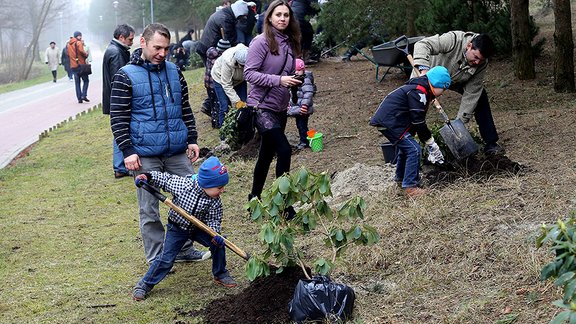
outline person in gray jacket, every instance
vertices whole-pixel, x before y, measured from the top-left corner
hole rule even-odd
[[[452,82],[450,89],[463,95],[457,117],[466,124],[474,116],[479,127],[480,134],[485,143],[484,152],[490,154],[504,154],[504,149],[497,143],[499,139],[492,115],[487,93],[483,85],[489,58],[494,54],[494,43],[488,35],[461,31],[452,31],[443,34],[439,34],[425,38],[415,44],[413,57],[415,65],[422,75],[426,74],[427,70],[435,66],[444,66],[449,70]],[[416,77],[416,71],[412,72],[412,77]]]

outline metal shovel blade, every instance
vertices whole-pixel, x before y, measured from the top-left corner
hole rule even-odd
[[[453,155],[458,160],[460,160],[470,156],[478,151],[478,146],[475,142],[462,121],[458,119],[452,121],[440,129],[440,134]]]

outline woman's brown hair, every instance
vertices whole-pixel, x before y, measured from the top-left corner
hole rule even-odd
[[[279,46],[274,36],[273,29],[274,28],[271,24],[270,19],[275,9],[280,6],[286,6],[289,10],[290,17],[288,26],[286,28],[283,33],[287,35],[295,56],[298,57],[301,55],[301,46],[300,42],[301,38],[301,34],[299,25],[294,16],[288,0],[273,0],[269,5],[265,15],[264,26],[263,30],[268,43],[271,54],[275,55],[279,55]]]

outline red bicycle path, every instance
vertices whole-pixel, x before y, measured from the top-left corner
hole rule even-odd
[[[101,103],[102,91],[102,82],[99,74],[94,77],[90,76],[88,95],[90,102],[78,103],[75,93],[75,82],[69,82],[67,76],[60,79],[55,83],[49,82],[0,95],[0,168],[6,167],[22,151],[39,140],[40,135],[61,123],[75,117],[80,113],[88,110]]]

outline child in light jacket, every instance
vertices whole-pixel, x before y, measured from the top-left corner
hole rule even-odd
[[[296,87],[291,88],[291,94],[292,98],[288,112],[288,116],[295,116],[300,140],[297,149],[303,149],[310,146],[309,145],[307,138],[309,116],[313,113],[313,98],[316,92],[316,86],[314,83],[314,77],[312,71],[306,71],[304,61],[300,59],[295,59],[295,71],[296,77],[301,79],[303,83]]]

